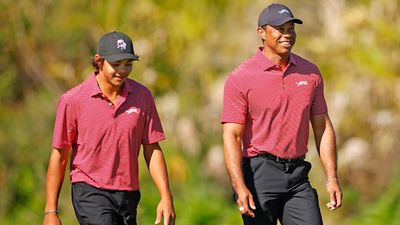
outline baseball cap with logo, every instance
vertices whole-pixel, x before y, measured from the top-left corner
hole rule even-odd
[[[97,53],[108,61],[113,62],[120,60],[127,59],[137,60],[140,58],[134,52],[133,44],[130,38],[125,34],[121,32],[114,31],[104,34],[100,39],[98,43]]]
[[[278,26],[279,26],[287,22],[292,21],[295,23],[302,24],[302,20],[295,18],[290,10],[287,6],[280,4],[274,3],[272,4],[271,4],[262,11],[259,16],[258,21],[258,27],[261,27],[265,25]]]

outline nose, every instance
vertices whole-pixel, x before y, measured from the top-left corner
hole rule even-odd
[[[131,66],[125,65],[121,65],[117,68],[117,72],[122,75],[126,75],[130,73],[132,68]]]
[[[289,28],[285,28],[282,30],[282,34],[285,35],[292,35],[293,33],[293,29]]]

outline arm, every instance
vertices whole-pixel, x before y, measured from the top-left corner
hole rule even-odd
[[[253,217],[255,216],[252,210],[256,209],[254,201],[251,193],[246,186],[243,178],[243,174],[241,165],[242,159],[242,151],[241,147],[244,125],[240,124],[230,123],[224,123],[223,126],[224,155],[225,161],[225,165],[227,169],[233,187],[238,197],[236,202],[239,209],[242,214]]]
[[[65,174],[68,157],[69,150],[53,149],[49,161],[48,170],[46,180],[46,201],[45,212],[57,210],[58,208],[58,201],[59,195],[63,182]],[[61,224],[57,213],[49,213],[45,215],[43,225],[56,225]]]
[[[149,169],[151,175],[156,185],[161,197],[161,200],[157,208],[157,215],[156,219],[155,224],[161,224],[161,217],[164,217],[164,224],[169,225],[175,225],[175,214],[172,195],[169,185],[167,169],[163,154],[161,148],[157,142],[153,144],[143,144],[144,153],[144,157],[147,165]]]
[[[337,160],[335,139],[335,135],[333,127],[329,117],[327,113],[326,114],[314,115],[311,116],[311,122],[313,129],[316,146],[325,170],[328,179],[327,184],[327,190],[330,197],[330,201],[327,205],[330,210],[334,210],[342,206],[342,194],[338,180],[337,173]]]

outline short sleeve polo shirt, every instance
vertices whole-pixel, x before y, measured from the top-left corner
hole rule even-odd
[[[54,130],[52,146],[57,149],[69,149],[72,145],[71,173],[70,171],[71,182],[85,182],[96,187],[109,190],[126,190],[131,191],[139,189],[138,172],[138,157],[141,144],[151,144],[165,139],[161,124],[151,92],[147,88],[133,80],[126,79],[123,86],[122,93],[118,98],[118,103],[114,106],[102,93],[96,81],[96,75],[92,74],[88,80],[75,87],[59,98]]]
[[[233,123],[244,124],[243,145],[243,157],[252,157],[260,154],[269,153],[284,158],[295,158],[304,155],[307,151],[310,115],[322,114],[327,112],[327,106],[324,98],[323,79],[317,66],[295,54],[291,52],[288,67],[284,71],[275,65],[265,56],[260,48],[256,54],[241,64],[230,74],[225,82],[221,123]]]

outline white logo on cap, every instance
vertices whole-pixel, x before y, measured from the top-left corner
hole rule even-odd
[[[280,14],[286,13],[290,14],[288,10],[284,9],[281,10],[277,12]]]
[[[125,50],[127,45],[124,41],[123,39],[119,39],[118,41],[117,39],[117,48],[120,48],[121,50]]]

